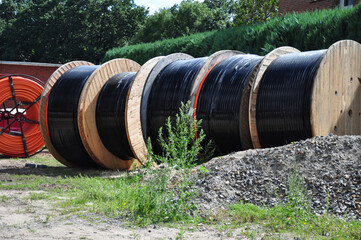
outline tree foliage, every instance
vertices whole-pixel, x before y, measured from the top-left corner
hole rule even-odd
[[[227,28],[232,25],[232,18],[233,0],[219,1],[221,0],[206,0],[202,3],[194,0],[186,0],[177,5],[177,4],[170,8],[163,8],[153,15],[148,17],[145,23],[132,41],[132,43],[149,42],[182,36],[200,32]]]
[[[52,62],[64,62],[79,59],[91,61],[95,63],[99,63],[107,49],[117,46],[124,46],[133,36],[145,19],[147,12],[144,7],[137,7],[132,0],[56,0],[20,1],[4,0],[0,5],[1,21],[5,23],[0,36],[1,45],[0,48],[0,58],[8,60],[37,61]]]
[[[259,22],[264,22],[268,20],[273,17],[277,16],[278,12],[278,8],[279,2],[278,0],[238,0],[235,7],[236,16],[235,17],[235,24],[238,25],[254,23]]]
[[[208,31],[225,29],[237,25],[265,21],[277,14],[278,0],[206,0],[202,2],[195,0],[186,0],[169,8],[161,9],[153,15],[148,16],[148,10],[134,4],[134,0],[2,0],[0,4],[0,59],[5,60],[36,61],[62,63],[79,59],[99,63],[107,50],[116,47],[122,47],[130,44],[150,42],[178,37]]]
[[[194,0],[184,0],[178,5],[168,8],[162,9],[153,15],[148,17],[145,23],[136,35],[131,42],[132,44],[146,42],[151,42],[188,35],[200,32],[225,29],[233,26],[258,22],[264,22],[277,15],[278,11],[278,0],[204,0],[202,3]]]

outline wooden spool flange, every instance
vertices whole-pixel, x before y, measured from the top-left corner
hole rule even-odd
[[[63,65],[56,70],[50,77],[45,85],[44,89],[42,93],[41,98],[39,110],[39,121],[41,133],[46,146],[51,154],[61,163],[69,167],[78,167],[72,163],[71,163],[64,159],[56,150],[51,141],[48,130],[47,117],[47,112],[48,102],[49,96],[54,85],[63,74],[67,71],[78,66],[95,65],[91,63],[86,61],[73,61]]]
[[[134,160],[125,160],[121,159],[110,152],[107,149],[102,142],[99,136],[96,124],[96,107],[99,94],[102,88],[109,79],[115,75],[124,72],[137,72],[140,68],[140,64],[128,59],[114,59],[102,65],[93,72],[84,86],[79,100],[78,109],[78,123],[80,136],[87,152],[97,164],[109,169],[131,169]]]
[[[147,79],[150,73],[154,67],[163,57],[156,57],[146,62],[140,69],[134,78],[129,90],[127,98],[125,119],[126,125],[127,134],[130,146],[133,153],[136,159],[138,159],[143,164],[146,160],[147,150],[142,131],[141,118],[141,103],[143,91]]]
[[[146,141],[147,127],[147,105],[152,86],[155,80],[158,75],[166,66],[175,61],[180,60],[193,59],[193,57],[187,54],[181,53],[175,53],[164,57],[159,61],[157,63],[153,68],[149,74],[143,89],[141,104],[141,124],[144,141]]]
[[[325,54],[320,64],[314,80],[311,98],[311,128],[313,136],[324,136],[331,133],[337,135],[361,135],[361,44],[351,40],[342,40],[332,45]]]
[[[202,68],[199,71],[199,72],[194,81],[191,91],[190,99],[192,108],[194,106],[197,95],[198,90],[203,80],[209,71],[218,63],[228,58],[239,54],[243,54],[243,53],[239,51],[229,50],[223,50],[215,53],[208,57]]]
[[[258,92],[261,82],[262,77],[270,64],[280,56],[291,53],[301,52],[293,47],[285,47],[281,47],[274,50],[265,56],[256,69],[258,69],[254,73],[250,82],[252,85],[250,94],[249,107],[249,112],[248,116],[249,122],[250,135],[253,147],[254,148],[261,148],[260,139],[259,141],[257,126],[256,116],[256,112]]]

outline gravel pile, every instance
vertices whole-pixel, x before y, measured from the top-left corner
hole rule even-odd
[[[337,136],[332,135],[324,137],[318,137],[275,148],[238,152],[219,158],[215,158],[204,164],[203,171],[196,170],[195,174],[198,179],[196,183],[196,188],[199,194],[197,201],[201,203],[203,210],[211,210],[229,203],[237,203],[241,201],[261,206],[273,206],[278,203],[289,201],[287,196],[289,183],[288,177],[296,171],[300,177],[304,179],[307,194],[314,212],[320,214],[327,212],[340,217],[356,219],[361,219],[361,136]]]

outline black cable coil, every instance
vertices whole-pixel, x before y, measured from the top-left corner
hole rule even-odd
[[[315,75],[326,50],[319,50],[309,52],[288,54],[281,56],[273,62],[267,69],[262,77],[257,100],[257,111],[256,116],[259,139],[262,147],[269,147],[280,146],[295,141],[312,137],[310,119],[310,110],[311,92],[313,85]]]
[[[158,132],[160,127],[164,127],[167,121],[167,119],[170,115],[172,123],[175,123],[175,117],[181,106],[182,101],[185,105],[190,99],[191,91],[194,81],[200,70],[206,62],[207,58],[197,58],[199,59],[179,60],[175,61],[166,66],[157,76],[153,84],[148,101],[147,116],[147,132],[145,138],[146,142],[148,137],[150,137],[154,152],[157,154],[161,154],[162,150],[158,140]]]
[[[206,135],[207,140],[213,140],[219,154],[226,154],[235,151],[242,150],[246,146],[251,145],[243,143],[243,141],[250,141],[248,118],[248,107],[250,90],[249,81],[251,74],[259,62],[261,61],[262,57],[254,55],[237,55],[224,60],[216,65],[209,73],[202,86],[199,93],[196,109],[196,115],[197,119],[202,119],[202,128]],[[242,139],[241,135],[246,135],[249,139]]]
[[[118,74],[109,79],[103,87],[99,96],[96,109],[96,122],[99,135],[105,147],[113,154],[124,160],[129,160],[135,157],[131,149],[127,136],[125,118],[126,102],[128,91],[136,73],[134,72],[130,72],[128,73],[124,73]]]
[[[69,70],[62,75],[54,85],[50,93],[48,103],[47,117],[49,133],[51,141],[57,152],[67,161],[79,167],[98,167],[98,165],[94,162],[85,149],[79,134],[77,116],[78,118],[78,104],[81,93],[84,86],[90,76],[99,66],[80,66]]]

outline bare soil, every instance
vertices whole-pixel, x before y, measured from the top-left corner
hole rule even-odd
[[[61,210],[53,200],[31,200],[29,196],[33,193],[47,193],[43,191],[6,190],[0,190],[0,239],[98,239],[201,239],[248,239],[244,235],[245,228],[233,229],[230,231],[226,231],[214,226],[206,226],[201,224],[197,226],[188,226],[176,225],[171,227],[163,226],[156,226],[152,225],[145,228],[136,227],[129,223],[96,214],[85,213],[71,214],[62,214]],[[82,170],[70,169],[60,165],[52,166],[48,166],[45,168],[30,168],[24,166],[30,161],[27,159],[3,159],[0,159],[0,181],[11,184],[11,181],[22,181],[18,178],[14,179],[14,175],[37,175],[50,177],[54,177],[78,174]],[[113,171],[87,170],[82,173],[86,174],[99,176],[103,175],[108,177],[117,176],[124,173]],[[49,153],[43,153],[36,157],[53,158]],[[260,231],[260,227],[256,226],[249,229]],[[45,188],[51,188],[55,186],[50,185]]]
[[[158,226],[152,226],[145,228],[134,227],[129,224],[107,219],[94,215],[84,214],[83,217],[76,215],[61,215],[51,203],[45,200],[40,200],[32,201],[26,198],[30,195],[30,191],[18,191],[10,190],[6,191],[2,190],[0,194],[7,197],[8,200],[0,204],[0,231],[1,239],[99,239],[175,239],[182,234],[180,228],[173,228]],[[184,230],[184,239],[242,239],[241,235],[230,237],[214,228],[199,226],[198,228],[190,227]],[[232,235],[237,234],[234,231]]]

